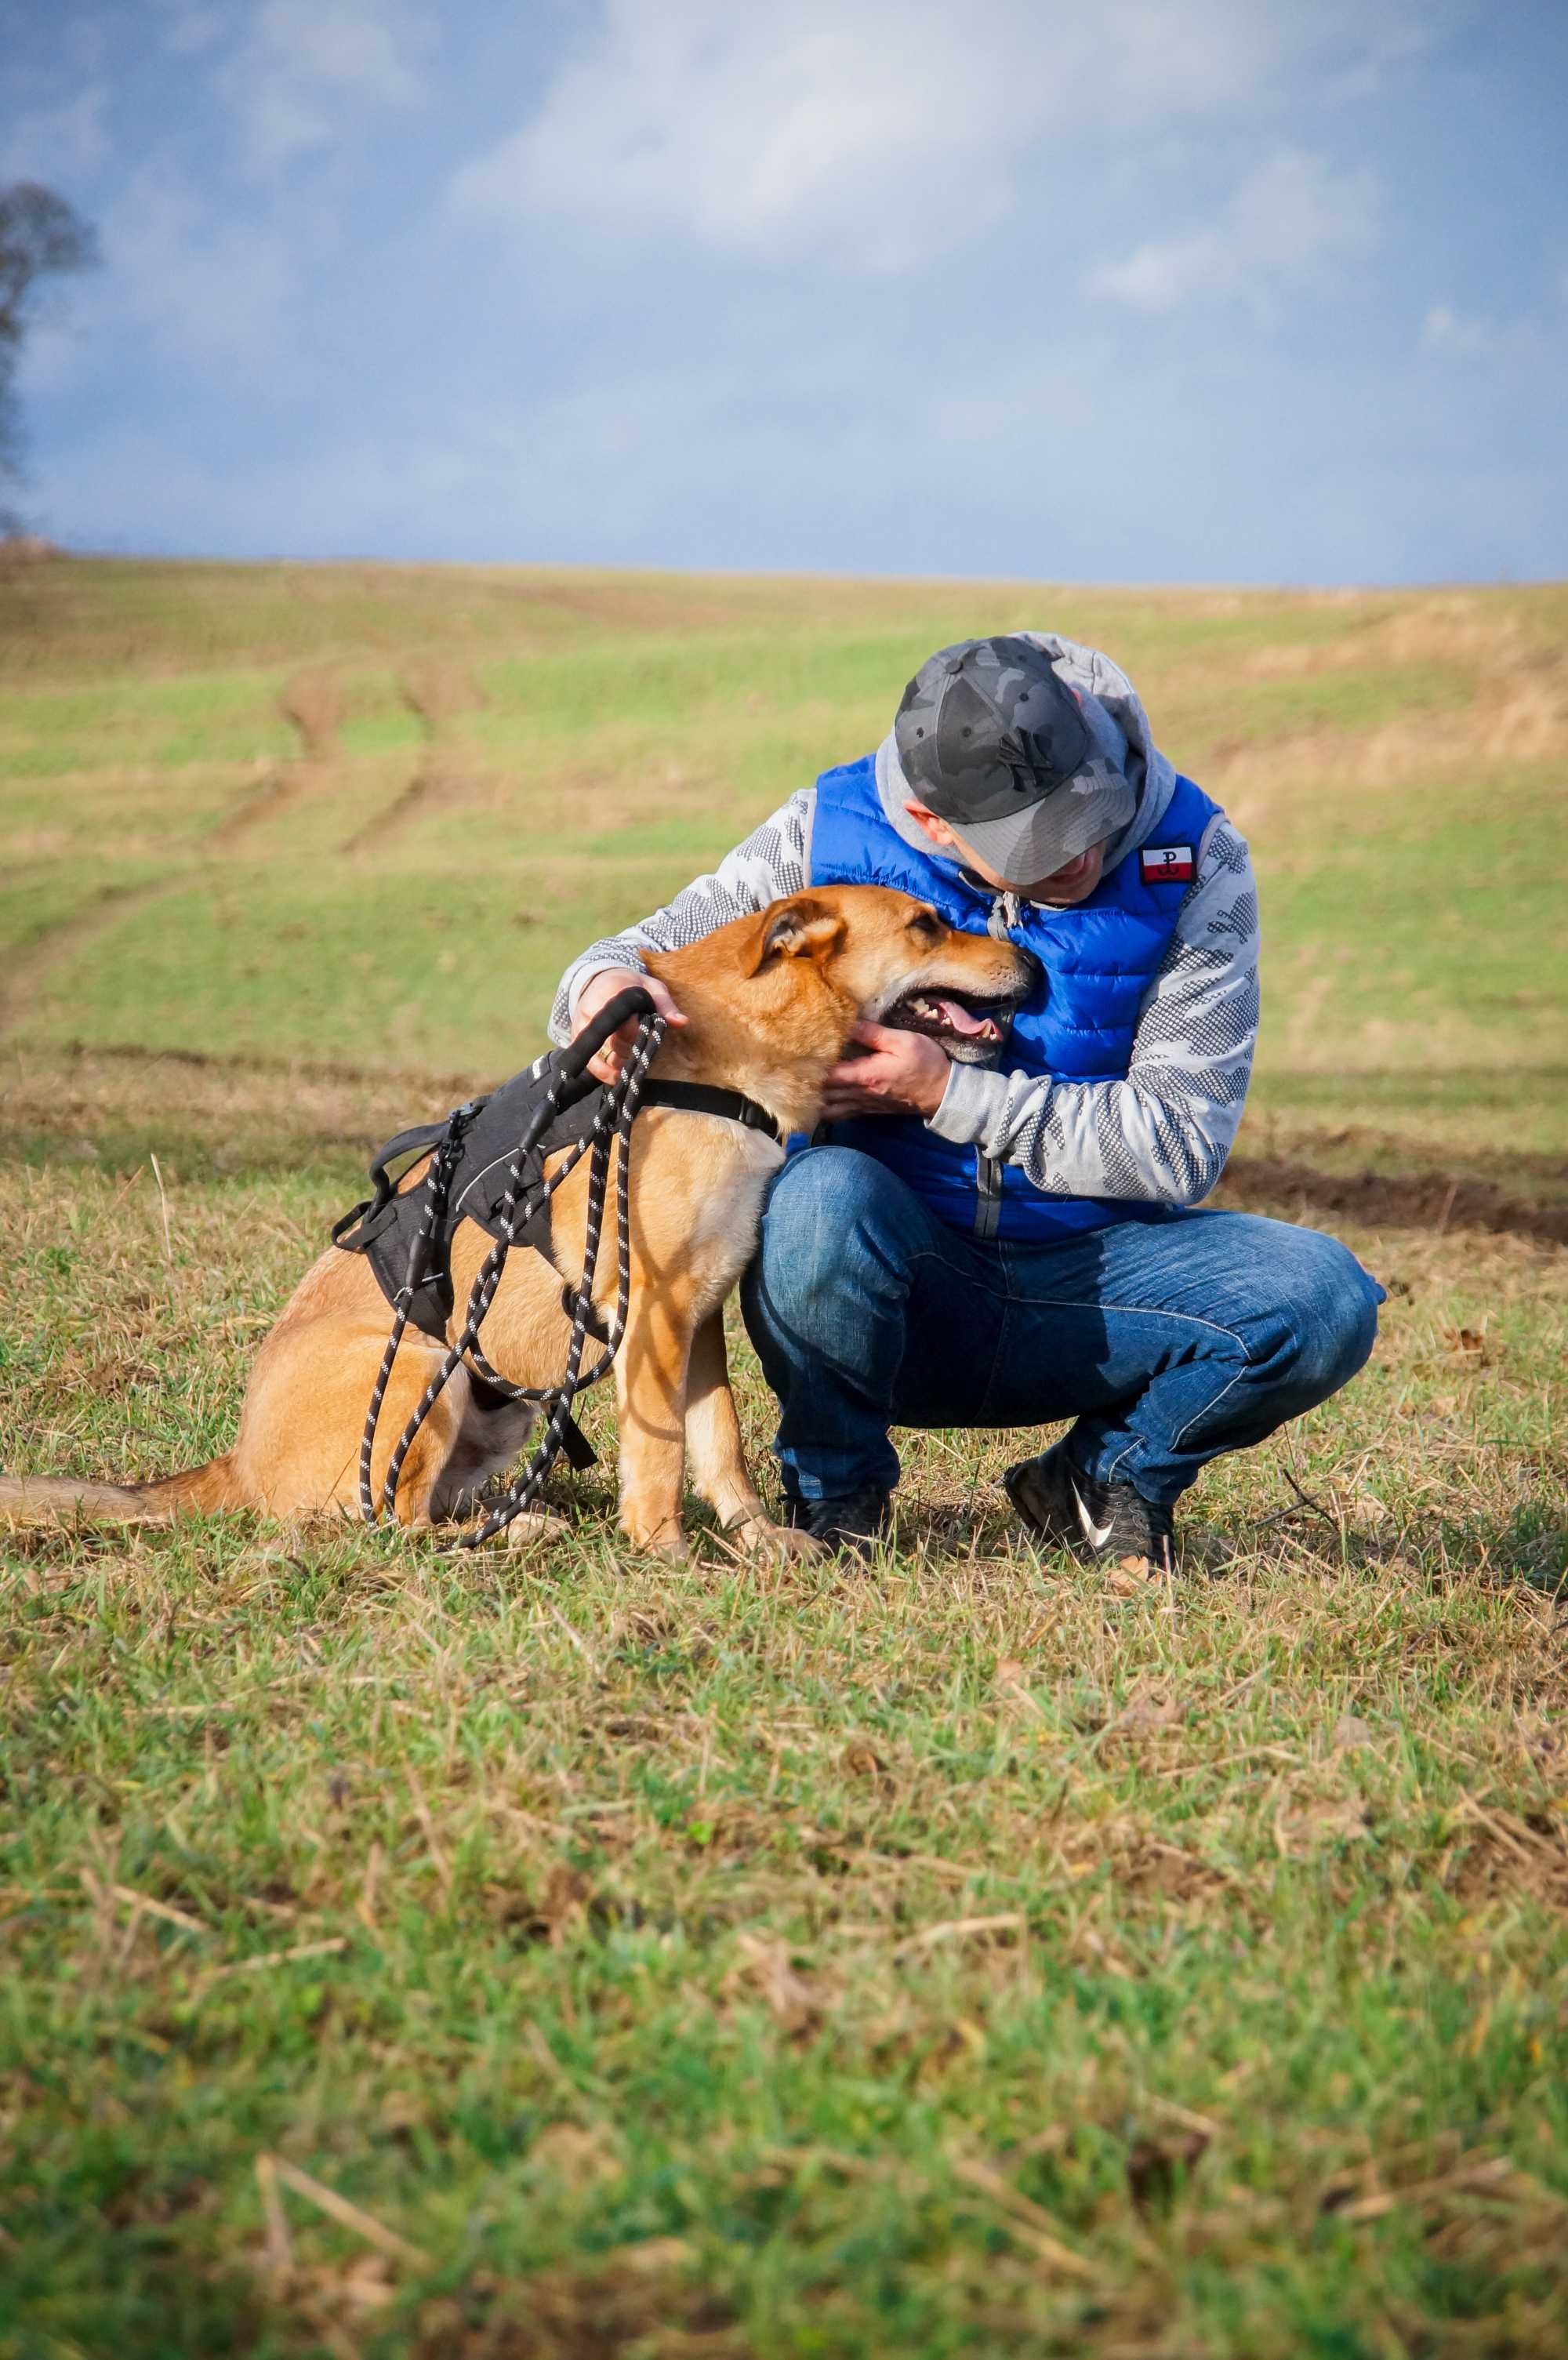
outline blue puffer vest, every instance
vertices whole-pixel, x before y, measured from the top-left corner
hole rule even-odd
[[[1082,905],[1061,911],[1004,901],[983,886],[970,885],[953,864],[909,846],[887,821],[878,793],[873,756],[824,773],[818,781],[811,852],[811,882],[885,884],[929,901],[951,925],[973,933],[994,931],[993,912],[1017,916],[1006,933],[1041,962],[1041,980],[1016,1015],[1003,1058],[1008,1070],[1083,1083],[1124,1078],[1128,1072],[1140,1005],[1168,950],[1193,871],[1181,861],[1175,881],[1147,881],[1144,854],[1178,847],[1193,861],[1215,805],[1193,782],[1179,777],[1171,803],[1148,844],[1125,858]],[[1042,1242],[1128,1219],[1159,1218],[1163,1208],[1146,1200],[1062,1197],[1037,1188],[1019,1166],[992,1163],[975,1147],[945,1142],[917,1118],[875,1117],[837,1123],[826,1136],[869,1153],[898,1174],[946,1225],[976,1236]]]

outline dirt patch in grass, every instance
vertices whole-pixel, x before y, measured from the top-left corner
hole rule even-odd
[[[310,669],[295,673],[285,683],[278,695],[278,709],[299,735],[299,750],[294,760],[276,766],[258,783],[243,792],[206,840],[211,852],[227,852],[257,829],[279,819],[327,773],[337,756],[339,737],[348,706],[342,677],[331,669]]]
[[[1333,639],[1285,639],[1240,655],[1240,674],[1269,682],[1377,673],[1388,668],[1416,675],[1430,665],[1433,680],[1467,690],[1364,728],[1332,724],[1230,738],[1220,730],[1203,748],[1201,775],[1242,826],[1264,833],[1292,814],[1311,814],[1325,789],[1333,792],[1338,811],[1347,792],[1387,795],[1412,786],[1559,762],[1568,748],[1568,669],[1560,620],[1532,609],[1501,607],[1472,593],[1412,601]]]
[[[1374,1229],[1470,1230],[1516,1236],[1552,1245],[1568,1245],[1568,1205],[1541,1204],[1487,1181],[1441,1169],[1352,1173],[1317,1166],[1301,1158],[1242,1154],[1232,1158],[1214,1202],[1244,1208],[1284,1208],[1290,1217],[1320,1227],[1338,1220]],[[1563,1174],[1557,1160],[1520,1158],[1520,1179],[1528,1178],[1533,1164],[1543,1187],[1561,1188]]]
[[[486,702],[485,692],[472,668],[457,661],[435,658],[404,663],[399,675],[399,684],[406,704],[431,731],[439,730],[469,712],[482,708]]]
[[[1475,1797],[1466,1797],[1449,1817],[1454,1838],[1440,1871],[1446,1888],[1465,1903],[1533,1901],[1558,1913],[1568,1913],[1568,1830],[1560,1813],[1548,1810],[1519,1816]]]
[[[279,709],[299,734],[303,755],[310,760],[323,760],[334,754],[347,704],[340,676],[332,669],[310,669],[295,673],[285,684],[279,697]]]
[[[1255,833],[1288,813],[1311,811],[1304,799],[1331,786],[1336,800],[1357,789],[1385,794],[1429,782],[1490,774],[1504,767],[1549,764],[1560,759],[1568,742],[1568,667],[1532,663],[1485,684],[1473,706],[1432,708],[1399,717],[1366,731],[1330,727],[1209,745],[1202,755],[1202,777],[1240,826]]]
[[[426,733],[426,747],[415,774],[384,806],[344,838],[341,849],[347,856],[376,855],[414,821],[471,803],[481,789],[474,750],[461,739],[455,726],[464,714],[480,709],[486,701],[483,687],[471,669],[454,661],[433,657],[406,664],[399,673],[399,688],[404,703],[419,718]]]
[[[482,2274],[458,2294],[421,2307],[409,2360],[613,2360],[621,2354],[646,2353],[648,2360],[746,2360],[756,2347],[738,2331],[727,2304],[695,2281],[696,2249],[678,2238],[658,2238],[606,2255],[596,2271],[549,2271],[510,2285]]]

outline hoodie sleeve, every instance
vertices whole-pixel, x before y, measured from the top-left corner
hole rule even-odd
[[[1257,894],[1247,844],[1222,814],[1205,831],[1193,885],[1182,902],[1170,949],[1142,1006],[1126,1080],[1083,1084],[954,1064],[944,1098],[927,1127],[950,1141],[975,1145],[992,1160],[1020,1164],[1035,1185],[1053,1195],[1197,1204],[1215,1186],[1233,1144],[1248,1087],[1258,1019],[1258,924]]]
[[[609,967],[644,972],[644,952],[674,950],[697,941],[735,918],[759,912],[775,900],[800,891],[807,881],[815,788],[800,791],[723,858],[715,871],[698,878],[664,907],[616,934],[595,942],[567,968],[558,988],[549,1026],[550,1039],[562,1045],[572,1037],[578,992],[592,975]]]

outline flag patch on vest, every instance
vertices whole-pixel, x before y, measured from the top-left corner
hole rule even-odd
[[[1192,882],[1194,876],[1194,853],[1192,846],[1182,845],[1161,847],[1145,847],[1139,853],[1141,878],[1144,883]]]

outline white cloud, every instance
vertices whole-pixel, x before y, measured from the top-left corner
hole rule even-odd
[[[102,223],[105,288],[112,310],[144,333],[150,331],[160,345],[186,363],[221,374],[238,368],[280,370],[286,351],[285,315],[295,283],[297,243],[283,227],[271,229],[223,221],[173,164],[160,160],[142,167],[125,183]]]
[[[1445,301],[1430,307],[1422,322],[1421,343],[1429,350],[1469,354],[1484,351],[1491,341],[1492,332],[1486,322],[1460,311]]]
[[[1538,361],[1543,356],[1555,331],[1561,336],[1561,325],[1549,310],[1521,313],[1508,320],[1468,312],[1446,300],[1431,305],[1422,319],[1420,342],[1425,352],[1453,360],[1484,359],[1496,364],[1517,361]],[[1568,298],[1568,284],[1560,284],[1558,293]]]
[[[863,259],[893,262],[958,178],[964,180],[970,218],[995,212],[1010,145],[1004,117],[987,155],[976,126],[996,115],[1000,93],[997,60],[951,18],[939,20],[917,5],[901,30],[882,5],[837,10],[829,0],[806,0],[787,16],[731,10],[713,0],[614,0],[605,46],[561,77],[538,119],[463,175],[457,193],[465,202],[525,215],[541,209],[604,220],[680,226],[719,246],[769,247],[833,223],[853,224]]]
[[[249,14],[244,39],[216,77],[219,91],[239,116],[251,161],[265,171],[288,164],[303,153],[336,146],[359,119],[378,112],[408,110],[422,103],[426,87],[417,65],[426,37],[398,0],[265,0]]]
[[[1379,181],[1367,168],[1339,172],[1325,157],[1296,149],[1280,149],[1238,189],[1215,224],[1143,243],[1121,260],[1102,262],[1088,273],[1086,293],[1149,316],[1168,315],[1194,304],[1246,300],[1264,311],[1279,285],[1317,274],[1326,265],[1353,257],[1375,245],[1379,233],[1381,202]]]
[[[1092,14],[1062,0],[975,0],[962,13],[944,0],[797,0],[782,10],[736,8],[731,0],[611,0],[602,40],[559,78],[534,119],[459,176],[457,200],[525,220],[558,213],[617,224],[682,229],[716,246],[765,251],[814,239],[833,260],[892,267],[935,245],[958,244],[1010,206],[1025,155],[1063,136],[1111,134],[1248,110],[1305,45],[1329,39],[1359,53],[1377,29],[1409,14],[1404,0],[1366,0],[1352,22],[1347,0],[1303,12],[1290,0],[1104,0]]]
[[[166,358],[229,388],[237,377],[279,384],[297,373],[299,363],[291,331],[301,253],[309,248],[298,223],[245,224],[213,211],[210,196],[168,155],[146,162],[128,176],[96,218],[103,268],[64,291],[56,316],[39,322],[23,349],[22,381],[25,399],[56,394],[76,381],[125,366],[125,355]]]

